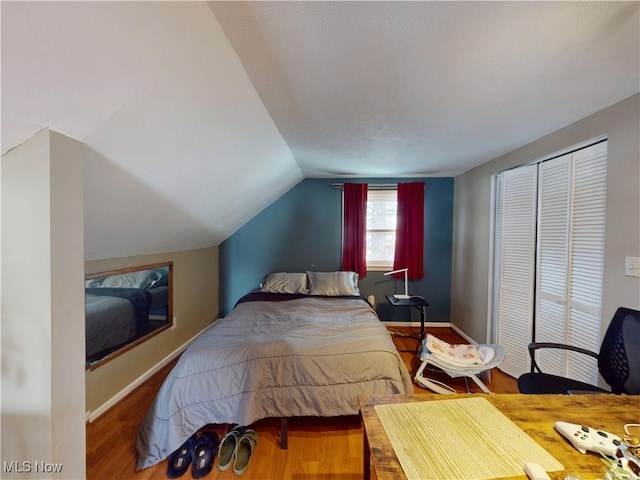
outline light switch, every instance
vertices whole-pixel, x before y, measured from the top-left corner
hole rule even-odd
[[[627,256],[625,259],[625,275],[627,276],[640,277],[640,257],[633,257]]]

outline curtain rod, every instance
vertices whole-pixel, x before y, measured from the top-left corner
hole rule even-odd
[[[373,183],[368,183],[368,190],[397,190],[399,184],[395,183],[377,184]],[[331,187],[335,189],[344,189],[344,183],[331,183]]]
[[[396,184],[368,184],[368,189],[373,189],[373,190],[377,189],[384,190],[393,190],[398,188]],[[343,189],[344,187],[344,183],[332,183],[331,186],[335,189]]]

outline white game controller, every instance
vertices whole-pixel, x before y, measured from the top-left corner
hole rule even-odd
[[[555,429],[571,443],[580,453],[584,454],[588,451],[604,454],[615,459],[616,451],[622,443],[620,437],[610,433],[603,431],[575,424],[564,422],[554,422]]]

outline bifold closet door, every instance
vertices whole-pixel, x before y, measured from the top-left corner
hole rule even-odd
[[[539,213],[536,278],[536,307],[535,338],[540,341],[560,343],[565,343],[567,323],[568,271],[570,247],[570,216],[572,189],[572,155],[568,154],[558,158],[544,162],[539,167]],[[545,373],[563,374],[564,353],[558,350],[545,350],[537,353],[536,360]]]
[[[534,340],[538,342],[554,342],[575,345],[597,352],[600,346],[602,289],[604,254],[607,142],[605,141],[540,164],[539,175],[538,231],[535,324]],[[544,372],[578,379],[590,383],[597,383],[597,361],[575,353],[558,351],[541,351],[536,359]]]
[[[497,276],[494,288],[494,297],[496,340],[505,350],[507,356],[499,368],[515,378],[529,370],[529,361],[527,347],[532,335],[533,322],[535,265],[536,229],[537,180],[537,165],[531,165],[503,172],[497,179],[496,218],[496,259],[494,272]]]

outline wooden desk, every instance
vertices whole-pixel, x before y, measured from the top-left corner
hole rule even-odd
[[[464,398],[482,396],[497,408],[556,459],[564,465],[565,470],[558,472],[549,472],[550,478],[560,480],[571,473],[581,476],[583,480],[604,478],[605,469],[600,456],[592,453],[581,454],[568,442],[554,430],[554,421],[563,421],[584,425],[607,431],[622,436],[624,424],[639,422],[640,396],[592,395],[533,395],[511,394],[474,394],[446,395],[418,394],[414,395],[359,395],[359,401],[364,429],[364,479],[368,480],[371,476],[371,459],[377,480],[405,479],[406,477],[375,409],[376,405]],[[527,479],[525,475],[512,478]]]

